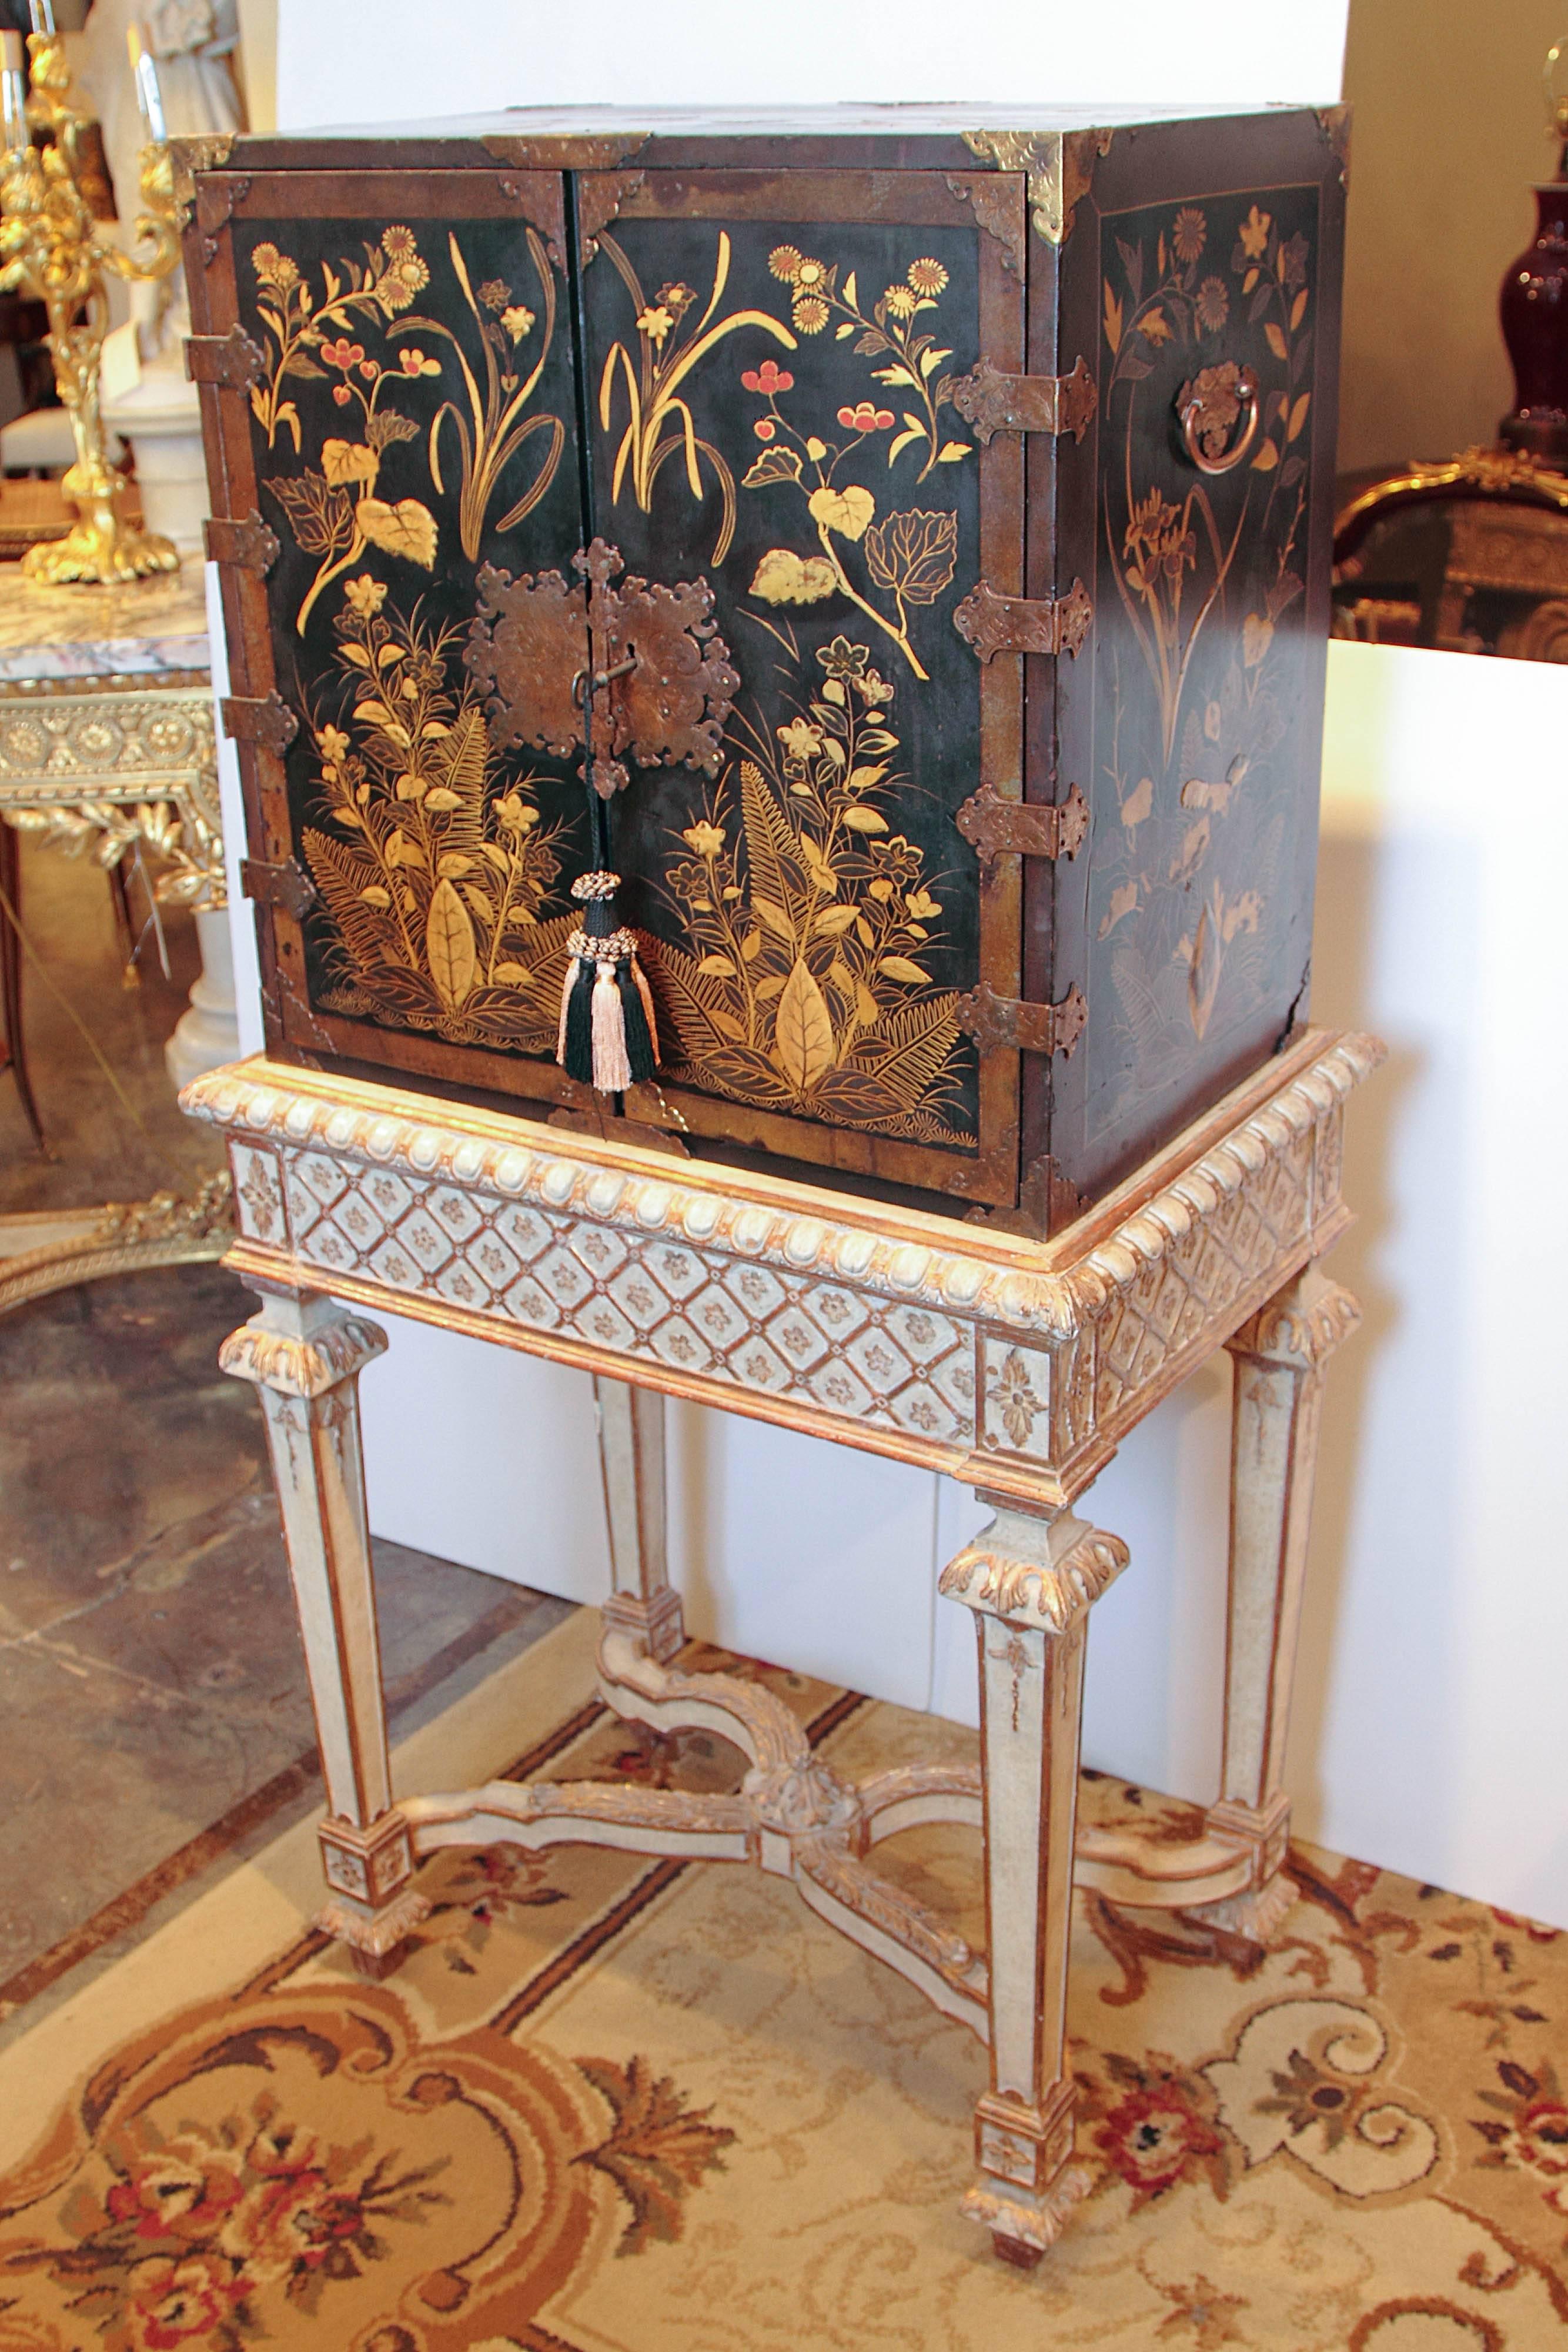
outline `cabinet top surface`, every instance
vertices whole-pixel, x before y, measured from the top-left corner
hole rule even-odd
[[[1026,138],[1197,120],[1289,113],[1289,106],[1247,109],[1226,104],[1167,106],[1156,104],[1075,107],[997,103],[846,104],[820,107],[747,107],[632,110],[608,106],[517,108],[488,114],[369,124],[311,127],[303,131],[240,139],[235,142],[236,160],[288,162],[289,154],[327,145],[383,146],[404,142],[477,146],[492,152],[519,142],[605,139],[625,146],[627,153],[658,143],[758,139],[880,141],[896,148],[913,142],[953,142],[977,133]]]

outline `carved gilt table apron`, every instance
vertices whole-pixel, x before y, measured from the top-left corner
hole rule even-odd
[[[1038,2260],[1087,2181],[1072,2160],[1073,2086],[1062,2053],[1072,1872],[1122,1901],[1198,1911],[1262,1942],[1290,1907],[1282,1769],[1323,1366],[1358,1311],[1314,1264],[1350,1221],[1339,1191],[1343,1100],[1382,1056],[1374,1040],[1312,1031],[1052,1244],[256,1059],[197,1079],[182,1103],[228,1133],[240,1239],[228,1259],[264,1303],[222,1350],[225,1370],[257,1385],[266,1412],[323,1756],[328,1926],[379,1972],[425,1907],[413,1879],[418,1859],[447,1845],[591,1842],[653,1854],[751,1861],[794,1882],[815,1912],[898,1970],[989,2045],[990,2085],[977,2107],[977,2179],[965,2203],[1011,2261]],[[601,1696],[622,1716],[660,1730],[700,1724],[742,1748],[751,1765],[738,1794],[703,1797],[598,1782],[489,1786],[395,1799],[391,1785],[358,1420],[357,1373],[386,1343],[361,1310],[374,1305],[589,1370],[596,1379],[613,1576],[598,1654]],[[794,1717],[764,1691],[721,1675],[681,1672],[681,1604],[664,1572],[663,1392],[738,1412],[946,1473],[974,1486],[996,1517],[941,1572],[940,1591],[976,1612],[982,1696],[981,1769],[903,1767],[852,1787],[810,1751]],[[1127,1562],[1126,1546],[1074,1510],[1124,1433],[1221,1345],[1234,1359],[1234,1426],[1223,1788],[1200,1836],[1178,1845],[1074,1823],[1087,1611]],[[879,1842],[932,1820],[982,1827],[990,1950],[982,1956],[875,1870]]]

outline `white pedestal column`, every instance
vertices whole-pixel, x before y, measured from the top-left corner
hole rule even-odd
[[[190,1005],[165,1045],[165,1062],[172,1082],[178,1089],[204,1072],[237,1058],[240,1051],[229,922],[226,909],[198,911],[194,917],[203,960],[203,971],[192,989]]]

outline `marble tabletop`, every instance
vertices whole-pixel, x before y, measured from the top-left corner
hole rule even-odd
[[[209,669],[210,658],[204,578],[200,562],[188,558],[179,572],[121,586],[35,584],[24,579],[19,562],[0,563],[0,688],[39,679],[91,679],[114,676]]]

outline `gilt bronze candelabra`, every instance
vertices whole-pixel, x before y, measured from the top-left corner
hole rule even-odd
[[[122,583],[179,568],[178,551],[169,539],[138,529],[124,515],[130,484],[108,460],[99,402],[99,365],[109,319],[106,275],[141,282],[163,277],[178,265],[179,243],[170,157],[151,72],[138,74],[149,137],[140,154],[140,189],[145,210],[136,218],[137,246],[128,252],[101,232],[84,194],[78,143],[91,119],[78,101],[62,40],[51,28],[28,36],[31,94],[25,91],[19,36],[6,34],[0,95],[3,99],[5,149],[0,173],[0,290],[19,290],[46,304],[56,384],[71,421],[77,457],[60,485],[78,518],[63,540],[37,545],[22,559],[26,576],[39,583]],[[33,130],[46,133],[46,144],[33,145]]]

